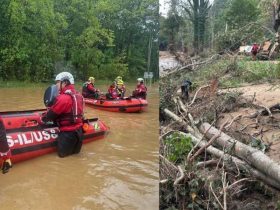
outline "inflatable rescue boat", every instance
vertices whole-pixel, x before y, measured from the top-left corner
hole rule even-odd
[[[133,98],[127,97],[129,98],[117,99],[96,99],[84,98],[85,103],[93,107],[94,108],[107,111],[116,112],[125,112],[129,113],[136,112],[142,112],[146,110],[148,105],[148,104],[147,100],[139,98]]]
[[[56,139],[58,135],[59,130],[57,126],[52,122],[45,124],[41,122],[41,114],[47,110],[41,109],[43,110],[18,111],[12,112],[0,112],[7,133],[7,137],[8,143],[11,149],[12,157],[12,161],[13,163],[26,160],[56,151],[56,147],[57,143]],[[87,143],[102,138],[107,134],[108,130],[107,126],[101,121],[96,118],[92,119],[89,119],[85,122],[83,127],[85,132],[84,137],[83,143]]]

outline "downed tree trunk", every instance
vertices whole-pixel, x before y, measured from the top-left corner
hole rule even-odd
[[[190,64],[189,64],[178,69],[171,70],[171,71],[161,77],[163,78],[170,75],[171,74],[179,72],[185,69],[189,69],[192,70],[196,67],[201,65],[205,65],[210,63],[214,61],[213,60],[217,59],[218,57],[219,59],[219,54],[214,54],[213,56],[207,59],[206,59],[203,61]]]
[[[226,134],[222,132],[220,136],[216,139],[214,143],[217,144],[228,151],[249,163],[250,164],[263,173],[267,175],[275,180],[280,184],[280,166],[279,164],[275,162],[262,152],[261,151],[244,144],[232,138]],[[200,128],[203,133],[207,131],[208,130],[209,131],[205,134],[207,138],[211,138],[219,132],[219,130],[218,130],[207,123],[203,123]]]
[[[171,118],[177,122],[185,126],[188,131],[193,134],[197,134],[196,133],[193,128],[186,123],[183,119],[179,117],[175,114],[169,110],[168,109],[164,109],[164,113]]]
[[[280,184],[279,182],[275,180],[270,178],[264,173],[255,169],[246,163],[238,158],[232,156],[228,154],[226,154],[222,151],[212,146],[210,146],[206,148],[206,150],[207,152],[219,158],[221,158],[226,161],[226,165],[232,165],[234,163],[241,169],[246,171],[250,173],[251,175],[267,184],[280,190]],[[191,134],[182,132],[179,132],[182,134],[188,137],[191,137],[193,143],[195,144],[199,143],[198,146],[201,147],[205,147],[208,143],[207,141],[201,140],[197,138]],[[233,163],[231,164],[229,162],[229,161]]]

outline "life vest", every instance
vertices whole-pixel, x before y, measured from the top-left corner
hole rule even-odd
[[[147,92],[147,89],[145,85],[143,84],[137,85],[137,86],[136,90],[137,89],[139,93],[142,92]]]
[[[84,107],[84,99],[82,95],[77,92],[73,93],[70,89],[68,90],[66,90],[64,94],[71,96],[72,100],[72,112],[65,114],[62,117],[61,116],[59,121],[63,121],[63,125],[65,125],[65,121],[67,121],[71,124],[74,124],[79,123],[83,121],[83,117],[84,113],[83,111]]]
[[[126,90],[125,86],[123,85],[117,85],[117,88],[118,94],[121,94],[125,92]]]
[[[98,91],[95,87],[93,83],[89,82],[85,82],[87,83],[84,83],[83,87],[82,94],[84,97],[88,97],[93,94],[96,94]]]
[[[146,99],[147,91],[147,89],[145,85],[143,84],[139,84],[133,92],[133,96],[137,98],[141,98]]]
[[[118,97],[118,93],[117,89],[110,86],[110,89],[109,87],[108,92],[113,99],[117,98]]]

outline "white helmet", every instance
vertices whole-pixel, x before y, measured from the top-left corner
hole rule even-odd
[[[74,84],[74,78],[72,74],[68,72],[62,72],[60,73],[56,76],[55,81],[60,81],[69,80],[71,84]]]
[[[143,82],[144,81],[143,78],[138,78],[137,81],[139,82]]]

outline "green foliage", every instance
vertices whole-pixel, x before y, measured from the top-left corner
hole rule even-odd
[[[174,45],[179,50],[186,46],[188,53],[191,57],[194,53],[202,53],[203,49],[208,52],[223,52],[226,50],[237,50],[240,45],[251,44],[254,42],[262,42],[266,39],[270,39],[274,37],[272,23],[272,5],[271,1],[243,0],[216,0],[212,1],[188,0],[183,0],[177,5],[176,10],[177,13],[171,12],[173,9],[172,4],[177,0],[173,0],[169,2],[170,11],[167,17],[160,17],[160,22],[161,26],[160,31],[160,41],[166,46],[174,39],[175,44]],[[170,39],[170,33],[172,33],[173,39]]]
[[[169,80],[160,80],[159,86],[159,90],[160,100],[159,107],[161,111],[165,109],[166,108],[173,110],[174,103],[171,102],[173,101],[172,98],[173,94],[176,89],[176,85],[175,81]]]
[[[218,52],[222,52],[225,50],[231,50],[233,51],[239,49],[239,46],[246,44],[250,45],[254,42],[260,41],[262,38],[262,31],[261,27],[257,24],[253,24],[251,25],[247,25],[242,28],[236,29],[232,29],[224,33],[219,34],[217,38],[216,45],[216,49]]]
[[[122,62],[123,58],[122,57],[118,57],[112,60],[111,60],[105,64],[102,64],[100,67],[100,72],[96,73],[93,74],[96,75],[100,78],[103,79],[108,78],[106,79],[114,80],[117,76],[121,76],[125,78],[129,77],[128,76],[128,65]]]
[[[258,2],[255,0],[233,0],[230,5],[228,9],[226,10],[224,18],[230,28],[239,28],[243,26],[244,26],[250,22],[254,22],[257,21],[258,15],[259,17],[260,12],[257,5]]]
[[[242,79],[246,82],[258,82],[258,81],[270,79],[270,80],[275,79],[279,79],[280,77],[280,71],[279,66],[270,62],[260,61],[239,61],[237,71],[239,72],[238,74],[240,79]]]
[[[176,132],[166,138],[165,141],[166,149],[167,147],[166,155],[169,160],[175,163],[179,163],[183,161],[186,155],[189,153],[193,146],[191,139],[191,138],[185,136],[179,133]]]
[[[263,152],[265,152],[269,149],[269,145],[264,143],[261,139],[259,139],[252,137],[251,140],[250,145],[249,143],[250,146],[260,150]]]
[[[157,77],[158,58],[155,38],[158,32],[157,7],[158,3],[154,0],[124,1],[117,0],[113,3],[107,0],[99,0],[95,1],[87,0],[72,0],[74,1],[62,0],[58,1],[52,0],[30,0],[26,1],[18,0],[3,0],[0,5],[0,78],[4,80],[18,80],[38,82],[39,81],[47,81],[53,78],[54,74],[63,70],[67,70],[73,73],[77,79],[84,79],[92,74],[96,74],[102,78],[113,77],[113,75],[120,74],[135,78],[138,74],[142,76],[147,67],[148,57],[148,53],[147,49],[149,38],[152,37],[153,42],[151,62],[151,68]]]
[[[166,19],[162,22],[162,26],[165,31],[165,34],[166,32],[168,36],[168,40],[170,45],[174,45],[175,43],[175,39],[176,35],[179,31],[180,26],[184,23],[183,22],[182,18],[178,13],[177,5],[179,4],[178,0],[171,0],[171,7],[168,13],[168,15]],[[175,50],[172,48],[171,46],[171,50]]]
[[[125,61],[128,65],[128,75],[131,77],[142,76],[145,71],[149,68],[158,78],[158,45],[157,41],[159,29],[158,10],[158,2],[154,0],[140,0],[136,1],[124,0],[117,0],[113,1],[107,0],[100,0],[97,5],[98,17],[101,25],[105,28],[107,28],[113,31],[115,36],[114,45],[115,43],[114,54],[118,55],[125,55]],[[150,68],[148,66],[148,47],[151,40],[152,45],[151,50],[152,48]]]
[[[222,51],[226,49],[230,50],[234,50],[238,49],[240,45],[245,44],[250,44],[255,41],[263,39],[263,30],[261,26],[263,23],[260,17],[260,11],[257,5],[257,1],[253,0],[233,0],[228,7],[224,7],[219,16],[215,20],[216,29],[215,30],[218,35],[216,39],[216,51]]]
[[[180,85],[185,78],[189,79],[198,86],[201,86],[205,84],[208,84],[211,79],[219,78],[219,86],[224,88],[231,87],[237,87],[241,84],[245,82],[254,83],[266,82],[267,80],[274,81],[280,79],[280,65],[270,61],[252,61],[250,57],[249,58],[245,58],[234,60],[224,59],[220,59],[210,64],[203,66],[197,71],[190,72],[183,74],[178,78],[165,78],[165,80],[160,82],[160,108],[164,109],[165,108],[173,109],[172,99],[172,95],[176,89],[176,87]]]
[[[185,173],[190,173],[190,175],[185,177],[184,181],[177,186],[174,186],[174,181],[170,180],[166,183],[160,186],[160,193],[159,191],[160,199],[160,209],[168,209],[172,210],[181,209],[190,209],[199,210],[206,209],[205,203],[203,199],[208,196],[208,191],[205,187],[207,183],[205,179],[202,175],[203,172],[194,168],[190,168],[192,169],[187,169]],[[216,209],[210,202],[209,209]]]

